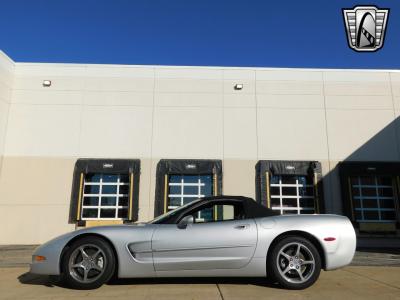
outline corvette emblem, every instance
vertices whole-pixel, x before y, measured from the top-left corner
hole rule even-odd
[[[348,40],[348,44],[351,49],[361,52],[371,52],[376,51],[383,47],[386,27],[389,13],[389,9],[379,9],[374,6],[357,6],[352,9],[342,9]]]

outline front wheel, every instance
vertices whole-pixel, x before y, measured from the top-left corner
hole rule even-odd
[[[101,238],[93,237],[84,237],[74,242],[68,249],[63,257],[62,264],[62,268],[63,278],[67,285],[76,289],[94,289],[99,287],[111,278],[115,269],[115,258],[112,250],[109,244]]]
[[[283,287],[289,289],[303,289],[309,287],[318,279],[321,268],[321,258],[315,246],[308,240],[301,237],[289,236],[278,242],[273,248],[267,260],[268,275],[274,279]]]

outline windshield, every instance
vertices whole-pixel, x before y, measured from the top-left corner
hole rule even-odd
[[[161,215],[149,222],[151,224],[157,224],[162,223],[169,218],[174,215],[180,212],[185,209],[189,206],[194,204],[200,201],[202,199],[197,199],[175,209]]]

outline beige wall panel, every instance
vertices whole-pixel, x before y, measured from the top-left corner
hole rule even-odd
[[[355,82],[325,82],[325,95],[348,95],[346,96],[358,95],[379,96],[377,95],[387,96],[391,96],[391,89],[389,81],[381,82],[373,82],[369,81],[361,82],[353,81]]]
[[[151,194],[151,185],[152,173],[151,166],[152,168],[152,163],[151,159],[141,159],[140,163],[141,163],[140,185],[139,190],[139,207],[138,222],[145,222],[150,220],[150,214],[152,217],[153,212],[150,213],[150,203],[149,198],[154,200],[154,197],[150,198]]]
[[[153,146],[153,156],[165,158],[213,158],[217,159],[222,157],[223,147],[223,131],[222,108],[175,108],[157,107],[155,111]]]
[[[6,103],[7,102],[0,101],[0,155],[2,155],[4,151],[6,137],[7,121],[8,123],[9,108],[10,104]],[[1,195],[0,197],[1,199]]]
[[[196,79],[157,79],[155,82],[155,91],[158,92],[183,93],[205,93],[203,94],[212,93],[222,93],[223,90],[222,81],[220,80]]]
[[[389,81],[390,77],[388,72],[379,72],[366,70],[362,71],[357,71],[344,70],[340,71],[323,71],[324,77],[324,81],[327,82],[381,82],[385,82]]]
[[[257,97],[257,103],[258,107],[283,108],[292,109],[296,108],[309,109],[324,109],[324,97],[321,95],[276,95],[258,94]]]
[[[256,99],[255,94],[243,94],[237,93],[239,94],[224,94],[223,97],[224,103],[224,107],[251,107],[255,108],[256,104]]]
[[[15,67],[15,77],[45,77],[49,76],[56,77],[76,77],[74,78],[85,76],[86,72],[86,65],[82,64],[73,64],[41,63],[17,63]]]
[[[344,160],[395,160],[399,159],[396,146],[396,140],[393,111],[391,110],[327,110],[327,116],[329,140],[330,158],[335,161]]]
[[[13,83],[14,76],[15,66],[14,62],[0,50],[0,81],[3,85],[8,87],[12,87]]]
[[[80,125],[81,106],[71,105],[34,105],[12,104],[10,108],[5,151],[6,155],[23,156],[76,156],[78,152]]]
[[[395,74],[394,72],[390,74],[391,76],[391,80],[392,92],[394,96],[400,97],[400,72],[396,72]]]
[[[86,105],[110,105],[132,106],[153,106],[153,92],[143,92],[121,91],[85,91],[83,97],[83,103]]]
[[[39,205],[25,205],[23,206],[1,206],[0,211],[0,226],[2,229],[2,233],[0,236],[0,245],[19,244],[41,244],[61,234],[74,230],[74,225],[67,223],[68,219],[69,205],[47,205],[43,206]]]
[[[16,76],[14,82],[14,90],[46,90],[44,89],[53,90],[60,90],[64,91],[67,90],[71,90],[78,91],[84,89],[85,83],[85,77],[70,77],[50,76],[46,76],[45,74],[42,76]],[[51,87],[43,87],[43,80],[51,80]]]
[[[9,103],[10,101],[11,92],[11,88],[3,81],[0,81],[0,101],[6,102]]]
[[[260,94],[273,94],[271,95],[277,94],[294,95],[292,94],[299,95],[323,95],[323,86],[322,82],[316,81],[267,81],[257,80],[256,85],[257,93]]]
[[[258,153],[260,159],[304,160],[322,160],[328,158],[326,139],[324,110],[290,110],[258,108],[258,144],[259,148]]]
[[[169,67],[155,67],[155,78],[158,79],[201,79],[218,80],[222,79],[223,73],[222,69],[215,68],[201,67],[177,67],[173,68]]]
[[[0,181],[0,205],[52,205],[69,205],[70,201],[73,172],[76,158],[28,157],[10,157],[6,156],[3,160],[3,166]]]
[[[257,162],[256,160],[235,160],[225,159],[223,162],[223,193],[226,195],[233,195],[246,196],[255,199],[255,166]]]
[[[224,158],[253,159],[257,158],[257,139],[256,116],[256,108],[224,108]]]
[[[157,165],[161,158],[159,157],[154,157],[151,161],[151,168],[150,172],[151,172],[150,186],[150,190],[149,197],[147,197],[147,200],[149,204],[148,207],[149,207],[147,220],[151,220],[154,218],[155,198],[156,181]]]
[[[133,158],[150,157],[151,142],[152,112],[152,107],[126,106],[85,106],[83,111],[82,118],[80,145],[80,157],[99,157],[122,158]]]
[[[241,69],[225,69],[223,70],[223,74],[224,80],[245,80],[254,81],[256,77],[256,71],[251,69],[239,68]]]
[[[256,76],[257,80],[280,81],[322,81],[322,72],[315,70],[288,69],[284,69],[280,70],[279,69],[271,70],[264,70],[256,69]]]
[[[208,107],[222,107],[223,103],[223,97],[221,93],[156,93],[154,96],[155,106],[179,106]]]
[[[100,78],[90,77],[85,80],[85,90],[90,91],[128,91],[145,92],[149,92],[153,91],[154,85],[154,79],[150,78],[115,78],[111,77],[107,78]]]
[[[119,78],[129,78],[131,79],[138,78],[145,79],[143,78],[154,79],[154,67],[150,66],[146,67],[142,67],[126,65],[86,65],[85,75],[90,78],[90,77]]]
[[[324,201],[325,205],[326,213],[342,214],[343,205],[342,200],[340,181],[338,166],[339,161],[326,161],[324,160],[319,162],[321,162],[323,179]]]
[[[400,96],[394,96],[393,98],[394,106],[396,110],[400,109]]]
[[[25,104],[66,104],[64,105],[74,104],[78,105],[82,104],[82,100],[83,94],[81,91],[68,91],[54,90],[50,88],[49,89],[33,90],[14,90],[12,96],[12,103]]]
[[[396,131],[397,143],[397,148],[399,152],[399,160],[400,158],[400,109],[396,109],[395,112],[395,121],[393,122],[395,126]]]
[[[391,96],[376,96],[366,95],[362,96],[355,95],[351,96],[326,96],[326,107],[329,109],[393,109],[393,102]]]

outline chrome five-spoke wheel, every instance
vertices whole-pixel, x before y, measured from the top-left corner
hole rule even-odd
[[[70,257],[69,262],[69,272],[72,277],[76,280],[83,283],[90,283],[96,281],[104,273],[104,269],[106,262],[106,258],[104,253],[98,246],[91,244],[85,244],[75,249]]]
[[[272,245],[272,250],[267,259],[267,274],[282,286],[289,289],[303,289],[310,286],[318,279],[321,268],[321,260],[320,255],[315,245],[309,240],[302,237],[292,236],[287,236]]]
[[[113,249],[110,243],[100,237],[90,236],[79,238],[66,249],[61,265],[63,278],[68,286],[78,289],[92,289],[97,288],[108,281],[114,274],[116,262]]]
[[[294,242],[285,245],[279,250],[277,259],[276,261],[278,270],[282,277],[289,282],[298,283],[303,283],[307,281],[314,272],[315,260],[311,251],[305,245],[298,242]]]

